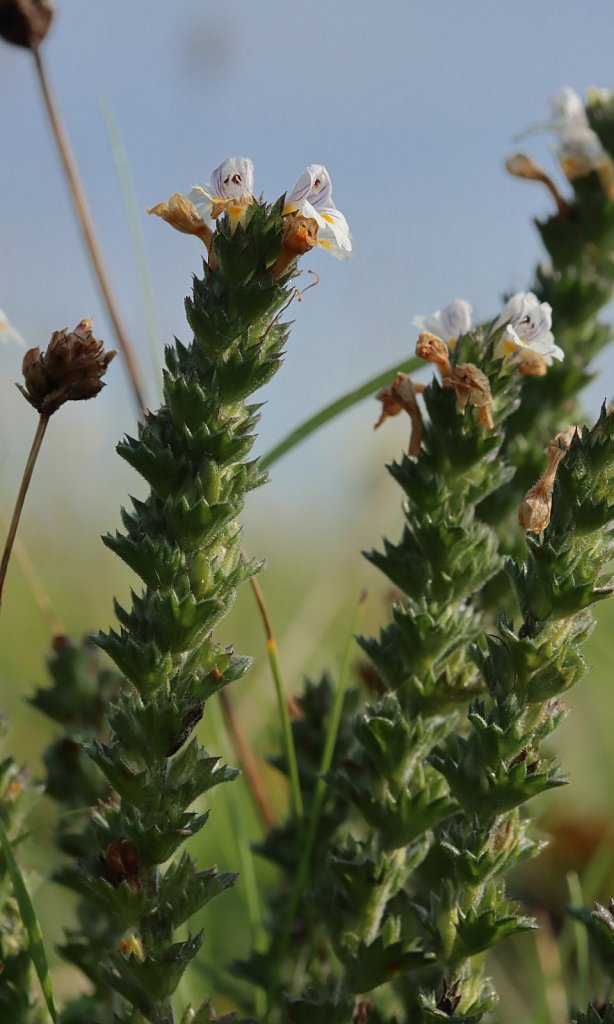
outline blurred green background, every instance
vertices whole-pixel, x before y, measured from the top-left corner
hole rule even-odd
[[[267,391],[258,451],[265,452],[300,420],[343,391],[411,353],[411,319],[462,295],[474,303],[482,320],[496,314],[503,291],[527,287],[542,249],[530,218],[549,209],[546,195],[505,178],[501,162],[516,145],[512,136],[546,116],[548,96],[562,86],[612,85],[613,7],[607,0],[594,0],[589,17],[579,0],[510,3],[389,0],[386,8],[316,0],[308,6],[273,0],[266,10],[243,1],[224,9],[196,0],[175,3],[64,0],[44,52],[79,162],[114,282],[154,405],[162,342],[174,333],[187,339],[181,304],[200,265],[199,246],[143,214],[146,207],[200,181],[227,155],[246,153],[256,161],[257,188],[271,198],[292,185],[307,162],[326,162],[335,180],[335,198],[354,230],[356,255],[345,265],[314,257],[321,284],[293,308],[294,327],[285,368]],[[339,665],[360,591],[370,593],[362,629],[373,632],[386,615],[387,585],[359,553],[401,530],[398,490],[383,468],[407,443],[406,425],[395,420],[374,435],[375,403],[367,401],[273,467],[269,486],[250,496],[244,517],[246,549],[268,563],[261,580],[274,621],[286,686],[297,693],[304,675]],[[566,700],[571,712],[552,743],[572,783],[537,803],[532,811],[558,835],[551,852],[512,885],[543,916],[545,941],[528,936],[506,947],[494,968],[504,999],[499,1020],[556,1021],[557,971],[549,930],[563,912],[566,871],[579,870],[586,902],[614,893],[612,637],[614,606],[604,605],[587,651],[588,675]],[[122,431],[134,431],[134,412],[119,360],[114,361],[106,390],[95,402],[64,408],[51,424],[21,524],[20,537],[64,628],[76,638],[112,622],[112,597],[127,594],[130,576],[98,538],[119,523],[119,506],[143,486],[113,452]],[[0,50],[2,110],[0,305],[30,344],[45,344],[52,331],[94,313],[96,334],[112,337],[88,269],[42,112],[28,55],[3,45]],[[23,699],[43,682],[51,629],[14,559],[0,619],[0,708],[12,724],[8,747],[38,775],[49,726]],[[258,756],[278,750],[279,733],[261,626],[248,588],[219,634],[256,659],[253,670],[231,693]],[[9,514],[35,426],[35,415],[16,392],[21,352],[3,345],[0,349],[0,502]],[[195,843],[197,860],[233,871],[238,866],[237,814],[251,840],[260,833],[242,782],[213,793],[211,823]],[[252,939],[244,881],[201,914],[206,936],[201,963],[219,965],[246,952]],[[43,800],[27,856],[41,879],[35,895],[48,947],[59,940],[70,913],[70,899],[46,879],[53,864],[51,808]],[[102,108],[111,112],[125,146],[135,205],[126,213]],[[611,389],[613,354],[609,348],[585,400],[589,416]],[[144,268],[131,239],[128,216],[135,215],[144,240],[153,304],[139,283]],[[200,727],[205,742],[235,763],[219,721],[210,715]],[[261,762],[275,808],[282,815],[287,795],[279,777]],[[549,138],[540,134],[524,144],[552,168]],[[69,991],[76,980],[56,961],[58,988]],[[197,991],[215,990],[217,981],[204,976],[192,979]]]

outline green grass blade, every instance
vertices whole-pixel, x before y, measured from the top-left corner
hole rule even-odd
[[[43,943],[41,931],[37,917],[24,881],[12,851],[11,845],[5,830],[4,825],[0,819],[0,846],[4,855],[23,923],[28,936],[30,955],[40,982],[43,993],[53,1024],[59,1024],[59,1016],[55,1005],[52,984]]]
[[[260,462],[261,469],[266,469],[320,428],[365,398],[373,397],[374,393],[390,384],[398,372],[411,373],[425,366],[424,361],[415,356],[403,362],[397,364],[354,389],[346,393],[303,422],[267,453],[263,457]]]
[[[161,357],[164,347],[163,336],[157,312],[154,289],[150,272],[146,248],[141,227],[142,213],[139,209],[131,174],[129,161],[115,113],[108,100],[101,100],[100,108],[119,183],[141,289],[151,359],[156,378],[156,387],[159,398],[161,393],[162,372]]]

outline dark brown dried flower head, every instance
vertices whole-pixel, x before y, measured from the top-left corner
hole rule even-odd
[[[54,13],[54,7],[50,0],[0,0],[0,35],[9,42],[30,49],[35,49],[44,39],[49,29]]]
[[[479,421],[489,429],[494,427],[492,416],[492,396],[488,377],[477,367],[473,364],[457,364],[443,381],[444,387],[453,388],[456,392],[458,412],[464,413],[468,404],[474,406],[479,409]]]
[[[42,353],[38,347],[27,350],[22,365],[25,386],[17,385],[22,394],[41,415],[50,416],[65,402],[71,400],[85,400],[95,397],[105,385],[102,379],[109,364],[116,354],[113,350],[105,352],[101,341],[94,338],[90,319],[83,319],[72,332],[65,329],[53,333],[47,349]]]
[[[430,332],[424,330],[419,336],[416,346],[416,355],[420,358],[437,365],[443,377],[444,378],[450,375],[449,353],[447,344],[438,336]]]
[[[318,237],[318,223],[314,218],[306,217],[301,214],[292,214],[285,217],[282,238],[282,248],[279,256],[271,269],[272,278],[276,281],[297,257],[306,253],[315,247]]]

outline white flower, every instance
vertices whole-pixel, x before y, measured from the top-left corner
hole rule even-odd
[[[556,151],[564,172],[570,180],[587,175],[594,171],[600,171],[610,163],[610,159],[597,135],[590,127],[583,102],[574,90],[565,86],[551,97],[550,106],[553,115],[549,126],[558,134],[558,143]]]
[[[329,173],[323,165],[311,164],[306,168],[287,198],[283,213],[288,214],[298,212],[304,216],[314,218],[318,224],[318,245],[324,248],[339,259],[348,258],[352,252],[352,242],[348,224],[345,217],[336,207],[332,200],[332,183]]]
[[[551,125],[557,129],[561,126],[568,126],[573,123],[588,126],[588,121],[584,105],[578,94],[571,87],[563,87],[552,96],[549,103],[552,116]]]
[[[494,331],[505,325],[505,329],[494,352],[495,358],[503,358],[509,355],[512,362],[521,360],[526,349],[542,357],[549,367],[554,359],[561,360],[565,357],[563,350],[555,344],[551,329],[552,319],[552,309],[548,303],[540,302],[535,294],[531,293],[517,293],[511,297],[493,325]]]
[[[201,215],[215,220],[221,213],[228,211],[231,216],[242,213],[253,197],[253,162],[247,157],[233,157],[225,159],[212,173],[210,182],[205,188],[194,184],[187,198],[194,204]]]
[[[8,319],[2,310],[0,308],[0,342],[6,343],[13,341],[22,346],[25,346],[25,341],[19,332],[9,323]]]
[[[422,331],[428,331],[435,334],[448,343],[454,343],[462,336],[468,333],[471,329],[473,308],[468,301],[456,298],[441,311],[437,311],[429,316],[420,315],[413,318],[412,324]]]

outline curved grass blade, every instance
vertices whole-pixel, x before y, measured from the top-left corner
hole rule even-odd
[[[30,955],[40,982],[44,998],[53,1024],[59,1024],[59,1015],[55,1004],[51,979],[49,971],[39,923],[23,878],[13,854],[11,846],[3,824],[0,819],[0,847],[4,855],[23,923],[28,936]]]
[[[398,372],[410,373],[420,368],[424,368],[424,361],[415,356],[403,362],[397,363],[392,367],[341,396],[302,423],[260,459],[260,469],[268,468],[318,429],[362,400],[373,396],[375,392],[391,383]]]

